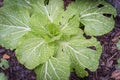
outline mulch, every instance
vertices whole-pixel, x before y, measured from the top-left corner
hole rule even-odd
[[[106,34],[102,36],[96,37],[100,42],[102,46],[102,53],[101,57],[99,61],[100,61],[98,69],[94,72],[92,72],[88,70],[86,68],[86,71],[88,71],[89,75],[88,77],[82,78],[77,77],[75,73],[71,73],[70,78],[70,80],[120,80],[120,68],[117,67],[118,62],[117,61],[120,56],[120,50],[117,49],[116,44],[118,42],[120,35],[120,13],[119,15],[115,17],[115,26],[113,30],[107,34]],[[1,58],[5,55],[9,55],[7,56],[9,63],[9,68],[5,70],[4,70],[0,68],[0,72],[4,72],[8,77],[8,80],[36,80],[36,76],[34,72],[34,71],[26,69],[26,68],[17,61],[15,54],[15,50],[12,51],[8,49],[3,48],[5,47],[0,46],[0,58]],[[110,2],[117,8],[118,11],[120,8],[119,6],[116,6],[116,4],[118,4],[118,1],[119,1],[120,4],[120,0],[112,0],[114,1],[110,0],[107,0]],[[67,5],[69,5],[67,4],[71,2],[71,0],[66,0],[64,1],[65,6]],[[0,0],[0,6],[4,5],[3,4],[2,1],[4,0]],[[114,3],[116,2],[117,2],[117,3]],[[119,14],[119,11],[118,12]]]

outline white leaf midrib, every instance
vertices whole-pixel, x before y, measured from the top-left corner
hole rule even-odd
[[[49,12],[46,6],[43,6],[45,10],[45,12],[48,18],[52,23],[53,21],[53,20],[51,16],[50,17]]]
[[[33,46],[31,50],[31,48],[28,50],[26,50],[31,52],[29,54],[26,58],[26,60],[29,60],[29,56],[35,55],[36,53],[36,49],[45,42],[43,41],[41,42],[33,48]],[[24,64],[26,62],[25,60]]]
[[[60,78],[56,72],[56,70],[53,65],[51,61],[49,60],[50,65],[53,70],[55,74],[58,79],[59,80],[60,80]]]
[[[79,52],[70,46],[68,44],[67,48],[68,46],[71,50],[79,55],[83,56],[85,58],[90,59],[88,57],[82,54],[79,53],[81,52]]]
[[[26,31],[30,31],[32,29],[28,27],[19,26],[9,25],[4,24],[0,24],[0,26],[2,26],[10,28],[14,28],[26,30]]]
[[[66,46],[71,49],[71,50],[75,53],[71,55],[75,55],[74,56],[78,62],[80,64],[84,67],[88,67],[86,66],[81,62],[80,61],[77,55],[77,54],[84,57],[84,58],[89,59],[88,57],[82,54],[79,54],[81,53],[75,50],[75,49],[68,45]]]
[[[13,18],[20,23],[27,27],[29,26],[27,25],[20,20],[13,16],[7,13],[6,14],[5,16],[9,16]]]

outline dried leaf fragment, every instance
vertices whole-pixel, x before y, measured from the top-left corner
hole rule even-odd
[[[9,59],[11,57],[9,55],[5,54],[3,55],[3,59]]]
[[[116,80],[120,80],[120,70],[116,70],[112,73],[111,78],[114,78]]]

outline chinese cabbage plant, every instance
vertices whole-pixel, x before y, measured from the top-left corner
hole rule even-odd
[[[106,2],[102,0],[75,0],[74,2],[70,3],[68,7],[64,11],[64,7],[63,0],[14,0],[10,1],[8,0],[4,0],[4,5],[0,10],[0,44],[5,47],[8,48],[12,49],[16,49],[16,56],[17,58],[20,62],[22,64],[29,69],[34,69],[37,75],[37,79],[40,80],[68,80],[70,75],[70,72],[75,71],[78,76],[80,77],[84,77],[88,75],[88,74],[85,70],[86,68],[94,72],[97,68],[99,63],[99,59],[102,51],[100,43],[93,37],[96,36],[102,35],[106,33],[107,33],[112,30],[114,26],[114,22],[113,18],[116,14],[115,10],[111,5]],[[83,35],[85,34],[91,36],[91,38],[89,39],[85,39],[87,38]],[[105,14],[111,14],[111,16],[106,18]],[[84,26],[84,29],[80,28]]]

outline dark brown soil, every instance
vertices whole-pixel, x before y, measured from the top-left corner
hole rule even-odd
[[[115,65],[117,65],[117,61],[120,56],[120,51],[117,49],[116,44],[119,38],[120,34],[120,18],[118,15],[115,19],[116,22],[115,27],[111,32],[102,36],[96,38],[101,42],[101,43],[103,51],[100,59],[100,63],[98,68],[96,72],[92,72],[88,70],[87,70],[89,74],[89,76],[82,79],[77,77],[75,73],[71,73],[70,80],[120,80],[120,69]],[[1,57],[5,54],[9,55],[11,57],[7,60],[9,61],[9,65],[10,67],[6,70],[4,70],[0,68],[0,72],[3,72],[8,76],[9,80],[36,80],[35,74],[34,71],[29,70],[27,69],[16,60],[18,59],[16,59],[14,51],[8,50],[0,46],[0,57]],[[113,0],[114,2],[113,2],[110,0],[107,1],[111,1],[111,2],[115,7],[115,1],[118,3],[117,1],[119,1],[120,4],[120,1],[119,0]],[[65,6],[72,1],[70,0],[65,0]],[[1,1],[2,1],[4,0],[0,0],[0,7],[1,6],[3,5]],[[119,11],[120,7],[118,8],[117,6],[117,11],[118,9]]]

